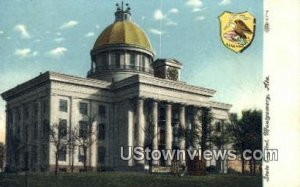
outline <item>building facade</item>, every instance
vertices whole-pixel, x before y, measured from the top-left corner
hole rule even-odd
[[[180,80],[182,63],[174,59],[156,59],[149,40],[144,31],[131,20],[130,8],[118,7],[115,14],[115,21],[102,32],[96,41],[91,53],[91,68],[85,78],[52,72],[47,72],[40,75],[3,93],[2,97],[7,102],[6,109],[6,136],[7,154],[6,167],[19,171],[26,169],[33,171],[53,171],[55,164],[55,155],[56,149],[51,140],[49,130],[55,123],[67,129],[80,128],[88,124],[90,116],[94,117],[91,126],[93,133],[90,139],[95,141],[89,148],[87,154],[87,166],[93,170],[133,170],[147,164],[144,160],[138,161],[133,159],[121,160],[121,146],[128,152],[129,148],[134,146],[145,147],[151,137],[151,149],[170,150],[175,146],[184,151],[188,146],[185,138],[178,138],[178,129],[190,129],[196,126],[201,126],[201,116],[210,111],[213,117],[212,125],[223,125],[228,119],[228,113],[231,105],[213,101],[215,90],[190,85]],[[59,153],[58,161],[60,170],[69,171],[72,164],[77,171],[83,168],[83,150],[78,145],[73,152],[68,151],[68,146]],[[169,167],[172,163],[171,159],[164,161],[153,161],[153,165],[157,167]],[[226,170],[226,164],[213,160],[207,165],[217,165],[221,172]],[[150,137],[148,130],[150,126],[153,131]]]

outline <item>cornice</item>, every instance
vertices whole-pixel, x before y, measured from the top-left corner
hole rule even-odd
[[[215,93],[216,91],[214,90],[201,87],[197,87],[192,85],[189,85],[184,82],[179,81],[175,81],[164,79],[159,78],[151,76],[138,74],[128,78],[115,83],[114,85],[114,89],[119,89],[123,87],[127,87],[128,85],[140,83],[141,84],[151,85],[157,87],[167,88],[175,90],[182,92],[185,92],[199,95],[203,95],[208,97],[212,97]]]
[[[210,103],[212,108],[221,109],[226,110],[230,110],[232,106],[231,104],[221,103],[222,102],[211,101]]]
[[[13,88],[1,94],[1,95],[4,100],[8,100],[11,97],[19,94],[26,91],[31,90],[40,85],[46,84],[52,82],[50,81],[66,83],[76,85],[84,86],[103,89],[110,89],[111,87],[111,83],[106,81],[98,80],[94,79],[84,78],[76,76],[68,75],[60,73],[48,71],[44,73]]]

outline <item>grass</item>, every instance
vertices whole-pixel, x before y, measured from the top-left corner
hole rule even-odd
[[[152,175],[140,173],[114,172],[105,172],[103,173],[92,173],[60,174],[56,176],[49,173],[39,173],[27,174],[29,176],[13,174],[4,174],[0,175],[0,187],[21,187],[25,186],[32,187],[38,187],[42,186],[51,187],[87,187],[91,186],[100,187],[110,186],[115,187],[156,187],[161,186],[166,187],[170,186],[175,187],[209,186],[216,187],[235,187],[241,186],[246,187],[250,187],[262,186],[262,178],[258,176],[243,176],[234,174],[213,174],[205,176],[191,176],[177,177],[162,175]]]

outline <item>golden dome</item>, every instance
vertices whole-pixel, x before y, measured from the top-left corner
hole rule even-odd
[[[143,48],[152,51],[152,48],[150,42],[148,38],[142,29],[131,21],[116,21],[105,29],[100,35],[96,41],[94,45],[94,49],[97,49],[103,47],[107,45],[118,44],[125,44]]]

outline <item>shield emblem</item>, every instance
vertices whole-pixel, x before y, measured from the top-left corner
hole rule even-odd
[[[248,47],[249,47],[254,38],[255,30],[255,18],[248,12],[237,13],[233,13],[226,11],[219,16],[220,28],[220,32],[222,43],[228,48],[236,52],[241,52]]]

